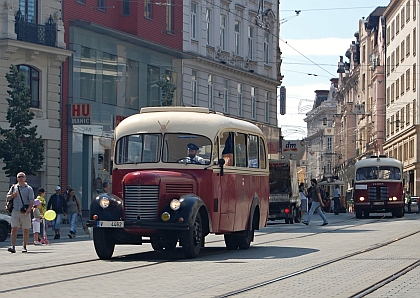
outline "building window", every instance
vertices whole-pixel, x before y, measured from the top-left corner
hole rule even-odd
[[[208,105],[209,109],[214,109],[214,103],[213,86],[213,75],[209,74],[208,77],[208,92],[207,90],[208,96]]]
[[[396,19],[396,35],[398,35],[400,28],[400,18],[399,14],[397,14]]]
[[[409,157],[412,158],[414,157],[414,141],[412,138],[409,142]]]
[[[401,77],[400,81],[401,85],[401,95],[404,95],[405,89],[404,85],[405,83],[405,74],[402,74]]]
[[[226,48],[226,16],[222,15],[220,15],[220,48],[223,50],[227,49]]]
[[[265,64],[269,64],[270,60],[269,57],[270,53],[269,48],[270,43],[269,40],[269,34],[268,32],[264,32],[264,62]]]
[[[97,57],[96,50],[89,48],[85,47],[81,47],[80,62],[80,98],[85,100],[96,101],[96,85],[97,79],[96,75],[97,71]]]
[[[147,74],[147,106],[161,106],[161,90],[157,83],[159,82],[161,78],[160,73],[160,68],[156,66],[150,65],[147,66],[148,69]]]
[[[416,65],[414,62],[413,67],[413,76],[412,85],[413,93],[416,89]]]
[[[405,20],[404,22],[405,18],[405,10],[403,7],[401,10],[401,29],[403,29],[405,25]]]
[[[387,57],[387,60],[386,71],[388,77],[390,74],[390,63],[391,65],[390,57]]]
[[[265,104],[264,117],[265,122],[269,122],[269,116],[270,108],[269,110],[270,98],[270,93],[268,92],[266,92],[265,100]]]
[[[254,44],[254,28],[250,26],[248,28],[248,59],[253,60]]]
[[[410,20],[410,2],[412,1],[408,0],[410,1],[407,1],[406,6],[406,22],[408,23]]]
[[[166,29],[167,33],[174,34],[174,7],[173,0],[167,0],[166,3]]]
[[[396,67],[398,67],[400,62],[400,46],[397,46],[396,51]]]
[[[401,116],[400,123],[400,127],[403,128],[404,128],[405,124],[405,110],[404,106],[401,110],[400,114]]]
[[[224,102],[223,106],[223,110],[225,113],[229,113],[229,98],[228,94],[229,88],[229,81],[226,79],[224,79],[223,82],[223,102]]]
[[[139,108],[139,62],[133,60],[127,59],[126,63],[125,84],[125,108],[128,108],[138,110]]]
[[[407,127],[410,123],[410,104],[407,104],[406,107],[406,121]]]
[[[390,87],[388,87],[386,91],[386,105],[389,106],[390,104]]]
[[[390,38],[390,26],[388,26],[386,30],[386,42],[388,46],[389,44],[391,39]]]
[[[197,81],[198,79],[197,72],[196,70],[192,70],[191,86],[192,96],[192,105],[197,105]]]
[[[403,62],[405,57],[404,52],[405,54],[405,41],[403,41],[405,40],[401,41],[401,62]]]
[[[112,54],[106,53],[104,51],[102,62],[102,99],[103,103],[114,105],[118,104],[117,103],[117,93],[118,65],[117,60],[118,62],[117,56]]]
[[[82,4],[86,4],[86,0],[76,0],[76,2]]]
[[[102,11],[106,11],[106,0],[98,0],[97,3],[97,9]]]
[[[123,0],[122,3],[122,15],[126,16],[130,15],[130,0]]]
[[[256,119],[257,106],[256,97],[256,89],[255,87],[251,87],[251,119]]]
[[[34,108],[40,108],[39,94],[40,80],[39,71],[34,68],[30,66],[24,65],[19,65],[18,64],[17,69],[19,72],[23,72],[25,75],[25,85],[30,89],[31,101],[31,107]]]
[[[332,150],[332,138],[327,138],[327,150]]]
[[[392,52],[391,57],[391,72],[393,72],[395,67],[395,52]]]
[[[206,41],[207,45],[211,45],[212,43],[212,10],[211,10],[207,8],[206,11],[206,17],[205,21],[206,25]]]
[[[192,2],[191,5],[191,37],[192,39],[196,39],[197,29],[197,3]]]
[[[152,19],[152,0],[145,0],[144,5],[144,16],[147,18]]]
[[[406,56],[407,58],[410,54],[410,34],[408,34],[406,38]]]
[[[391,103],[393,103],[395,98],[395,83],[392,83],[391,86]]]
[[[417,46],[416,39],[416,28],[414,28],[413,31],[413,56],[416,56],[416,44]]]
[[[396,99],[398,99],[400,95],[399,89],[400,91],[400,86],[399,77],[396,81],[395,86],[396,90],[395,91],[396,95]]]
[[[19,8],[22,14],[22,16],[26,22],[35,23],[39,22],[38,21],[38,0],[19,0]]]
[[[396,22],[392,21],[391,26],[391,40],[393,40],[395,36],[395,23]]]
[[[237,87],[238,107],[238,116],[243,116],[243,105],[242,88],[243,88],[241,83],[238,83]]]
[[[414,98],[412,105],[412,106],[413,123],[411,124],[415,125],[419,123],[418,122],[416,118],[417,118],[417,110],[416,101]]]
[[[234,43],[235,53],[236,55],[240,55],[240,25],[241,23],[239,21],[235,20],[235,36]]]
[[[410,88],[410,82],[411,84],[410,79],[410,69],[407,69],[406,74],[406,90],[408,91]]]

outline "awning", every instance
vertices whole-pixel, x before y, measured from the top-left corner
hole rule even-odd
[[[344,182],[340,180],[336,180],[331,182],[323,181],[318,184],[321,185],[328,186],[339,185],[345,185],[345,182]]]

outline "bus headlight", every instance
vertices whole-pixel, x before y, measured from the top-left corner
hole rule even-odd
[[[396,201],[397,199],[398,198],[394,196],[392,199],[394,200],[392,201]]]
[[[359,201],[364,201],[365,199],[363,196],[361,197],[359,197]]]
[[[169,205],[171,209],[175,211],[179,209],[181,204],[179,200],[177,199],[173,199],[170,203]]]
[[[110,203],[109,199],[105,197],[102,197],[99,202],[99,205],[104,209],[108,207]]]

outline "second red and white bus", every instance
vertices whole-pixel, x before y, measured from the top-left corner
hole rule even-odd
[[[355,165],[354,201],[354,211],[357,218],[368,217],[370,213],[385,212],[391,212],[392,216],[400,218],[404,216],[404,197],[402,171],[402,162],[393,158],[388,158],[384,155],[380,155],[358,161]]]

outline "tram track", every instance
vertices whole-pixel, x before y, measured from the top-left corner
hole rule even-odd
[[[215,296],[215,298],[219,298],[230,297],[255,290],[287,279],[299,276],[341,261],[382,248],[394,243],[413,236],[420,234],[420,229],[395,239],[376,244],[367,248],[361,249],[347,254],[300,270],[284,275],[280,276],[239,289],[219,295]],[[361,298],[371,293],[403,275],[409,271],[419,266],[420,266],[420,260],[418,260],[411,264],[382,280],[358,292],[350,297]]]
[[[253,243],[252,246],[256,246],[265,245],[270,243],[279,242],[285,241],[293,239],[299,239],[303,238],[312,237],[326,233],[330,233],[355,227],[375,223],[383,219],[385,217],[382,217],[368,222],[364,221],[359,224],[350,225],[343,227],[335,229],[330,229],[303,235],[288,237],[282,239],[278,239],[256,243]],[[42,265],[38,267],[34,268],[29,268],[9,271],[0,273],[0,276],[4,276],[13,274],[24,273],[33,271],[46,270],[48,269],[64,267],[95,262],[104,262],[96,257],[95,259],[89,259],[85,260],[61,263],[61,264]],[[139,253],[134,253],[125,255],[121,255],[117,256],[111,258],[110,262],[116,261],[120,260],[124,258],[132,257],[139,254],[143,254],[143,252]],[[269,232],[261,232],[254,236],[257,238],[278,233],[282,233],[282,231],[271,231]],[[152,264],[152,265],[157,265],[163,263],[178,261],[181,259],[177,258],[174,258]],[[203,257],[208,255],[212,255],[218,253],[229,252],[226,250],[222,251],[207,253],[200,253],[199,257]],[[225,240],[214,240],[212,241],[206,241],[206,244],[212,244],[222,242]],[[354,217],[344,220],[335,222],[334,224],[351,220],[356,218]],[[298,230],[307,230],[308,226],[303,226]],[[288,229],[287,232],[295,231],[298,229]],[[146,253],[156,253],[153,251],[147,251]],[[135,268],[141,268],[141,266],[137,267]],[[151,264],[147,264],[150,266]]]

